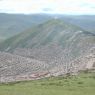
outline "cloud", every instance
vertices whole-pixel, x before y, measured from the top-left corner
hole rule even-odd
[[[27,13],[25,14],[32,13],[46,12],[49,13],[56,13],[71,14],[95,14],[95,0],[1,0],[0,3],[0,12],[15,13]]]
[[[43,8],[42,11],[45,12],[52,12],[54,11],[50,8]]]

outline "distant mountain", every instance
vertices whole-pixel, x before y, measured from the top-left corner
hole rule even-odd
[[[46,14],[39,14],[29,15],[25,15],[21,14],[23,15],[19,14],[6,14],[0,13],[0,40],[2,40],[13,36],[21,32],[26,30],[27,29],[32,26],[34,26],[38,24],[43,23],[43,22],[48,20],[50,17],[45,15]]]
[[[95,26],[94,28],[95,24],[95,19],[94,21],[95,16],[93,14],[92,16],[86,15],[77,16],[71,15],[61,15],[53,14],[55,15],[47,14],[32,14],[28,15],[18,14],[8,14],[0,13],[0,41],[13,36],[17,34],[26,30],[32,26],[34,26],[42,23],[48,20],[55,18],[60,18],[58,19],[63,20],[70,23],[74,25],[76,25],[82,28],[87,31],[95,32]]]
[[[64,20],[65,21],[69,22],[70,23],[78,26],[87,31],[90,31],[95,33],[95,26],[94,28],[95,24],[95,18],[94,20],[95,16],[95,15],[76,15],[78,16],[70,15],[63,15],[65,16],[61,15],[56,16]]]

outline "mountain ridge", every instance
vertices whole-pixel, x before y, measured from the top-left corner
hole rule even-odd
[[[21,72],[24,72],[24,74],[28,76],[28,74],[30,74],[29,72],[31,72],[31,75],[33,73],[33,74],[37,73],[37,75],[41,75],[39,74],[39,71],[37,72],[37,68],[38,68],[38,70],[42,71],[41,73],[43,73],[44,71],[43,71],[43,66],[45,66],[45,68],[44,69],[46,70],[46,74],[47,74],[46,76],[49,74],[49,76],[53,76],[63,75],[68,73],[70,73],[70,74],[77,74],[79,70],[91,69],[94,68],[94,65],[93,65],[95,61],[95,34],[91,32],[86,31],[80,28],[80,27],[77,27],[77,26],[68,23],[69,23],[59,19],[52,19],[47,21],[48,21],[42,24],[40,24],[32,28],[31,28],[26,31],[23,32],[15,36],[12,37],[12,38],[10,38],[2,42],[2,43],[0,43],[0,51],[3,51],[1,52],[1,58],[0,60],[1,60],[0,66],[1,65],[1,70],[4,69],[6,67],[6,65],[2,65],[2,60],[3,60],[3,63],[6,63],[7,60],[9,63],[13,63],[14,65],[10,70],[10,66],[7,67],[7,70],[9,70],[11,72],[12,72],[11,69],[14,69],[14,67],[15,65],[18,65],[18,69],[19,69],[19,71],[22,71],[17,74],[17,72],[18,72],[17,69],[15,68],[14,73],[16,73],[15,76],[17,76],[21,74]],[[35,67],[30,70],[30,65],[33,65]],[[29,60],[31,60],[31,64],[29,64],[27,65],[27,63],[30,63],[28,62]],[[5,72],[0,72],[5,74],[5,72],[7,72],[6,70]],[[39,63],[41,63],[42,65],[39,66]],[[4,56],[4,59],[2,58],[2,55]],[[8,77],[5,75],[6,78],[7,80]],[[10,75],[10,73],[6,73]],[[26,71],[23,71],[23,70],[26,70]],[[34,70],[34,72],[31,71]],[[6,59],[7,57],[8,59]],[[28,61],[27,59],[29,59]],[[87,62],[89,62],[88,64]],[[23,64],[22,66],[21,64]],[[13,76],[11,76],[13,78]],[[38,78],[40,78],[39,76]],[[90,68],[87,68],[90,67]],[[29,65],[29,67],[28,66]]]
[[[28,30],[13,37],[7,40],[0,44],[0,50],[3,51],[12,52],[22,56],[31,56],[33,57],[38,59],[36,60],[44,60],[50,61],[55,60],[56,57],[60,58],[62,55],[64,60],[64,62],[68,62],[69,60],[73,60],[73,59],[78,57],[79,56],[88,52],[89,52],[90,48],[94,47],[95,43],[95,34],[84,30],[79,27],[76,26],[68,23],[62,20],[58,19],[52,19],[44,23],[29,29]],[[23,53],[24,52],[26,52],[27,53],[23,55]],[[30,53],[27,52],[31,51],[30,52]],[[63,56],[64,54],[66,56]],[[24,51],[22,52],[20,51]]]
[[[16,39],[17,36],[19,38],[13,43],[19,43],[19,42],[24,40],[24,38],[27,38],[25,40],[27,40],[28,37],[28,40],[30,36],[32,41],[32,38],[37,35],[35,34],[38,33],[39,34],[42,30],[46,30],[47,31],[42,31],[44,32],[42,33],[47,36],[45,38],[49,40],[51,39],[51,41],[53,37],[54,39],[54,34],[56,37],[56,34],[60,35],[58,34],[63,35],[59,33],[61,32],[60,31],[64,30],[67,31],[71,32],[70,31],[73,31],[75,32],[79,30],[79,34],[81,31],[85,31],[80,28],[76,26],[76,28],[74,25],[70,24],[67,23],[62,20],[58,19],[52,19],[42,24],[39,24],[36,28],[36,26],[32,28],[31,28],[24,32],[12,37],[12,38],[7,39],[7,41],[5,41],[7,45],[8,43],[10,47],[10,44],[12,44],[12,41]],[[45,32],[49,32],[50,29],[51,33],[50,31],[51,34],[48,34],[49,33],[45,34],[44,34]],[[51,36],[52,34],[52,37],[49,37],[48,39],[47,34],[50,35]],[[23,43],[22,41],[21,45]],[[69,31],[69,29],[71,30]],[[42,36],[43,36],[42,34],[41,37]]]

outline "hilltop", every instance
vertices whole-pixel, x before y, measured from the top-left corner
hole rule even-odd
[[[74,25],[76,25],[82,28],[87,31],[95,32],[95,19],[94,21],[95,15],[82,15],[78,16],[70,15],[61,15],[53,14],[55,15],[51,14],[53,15],[49,14],[32,14],[28,15],[20,14],[10,14],[0,13],[0,41],[4,40],[15,35],[24,31],[31,27],[35,27],[34,26],[45,22],[51,19],[56,18],[60,18],[58,19],[63,20],[70,23]]]

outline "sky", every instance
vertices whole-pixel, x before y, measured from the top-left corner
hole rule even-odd
[[[77,15],[80,14],[78,15],[83,14],[88,14],[92,15],[93,13],[95,16],[95,0],[0,0],[0,13],[19,13],[23,14],[22,13],[26,14],[39,13],[43,13],[58,14],[75,14]]]

